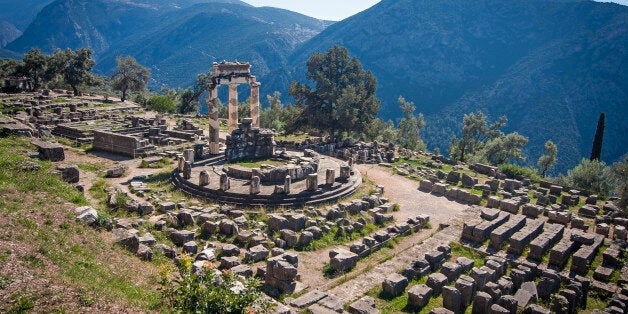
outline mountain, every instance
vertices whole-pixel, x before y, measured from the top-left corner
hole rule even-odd
[[[285,81],[292,77],[302,81],[306,61],[313,52],[324,52],[334,45],[346,46],[379,80],[378,94],[383,100],[380,116],[387,119],[399,119],[402,113],[396,102],[399,94],[416,103],[418,111],[425,113],[428,126],[423,135],[430,148],[438,147],[445,153],[452,135],[461,133],[462,115],[481,109],[493,120],[504,114],[509,118],[507,131],[516,131],[529,137],[528,162],[534,164],[542,152],[544,142],[549,139],[557,143],[559,150],[558,170],[563,171],[575,165],[582,156],[588,158],[599,112],[606,112],[607,118],[602,158],[609,162],[619,159],[628,146],[628,125],[625,121],[628,111],[628,7],[615,4],[584,1],[520,0],[384,0],[373,7],[333,25],[301,46],[290,58],[292,67],[277,75],[268,77],[267,88],[287,91]]]
[[[161,21],[162,26],[152,32],[134,40],[127,40],[102,55],[98,68],[105,72],[114,66],[115,57],[122,54],[133,55],[142,64],[151,65],[153,85],[158,87],[162,84],[170,86],[188,86],[194,82],[198,73],[210,71],[213,61],[232,60],[236,59],[251,62],[253,75],[262,76],[287,66],[288,57],[296,46],[313,37],[331,23],[285,10],[267,7],[256,8],[249,5],[241,5],[217,3],[196,5],[170,15]]]
[[[43,8],[55,0],[0,0],[0,17],[0,21],[5,21],[13,25],[18,29],[22,31],[31,23],[37,14]]]
[[[331,23],[285,10],[267,7],[257,8],[238,0],[133,0],[57,0],[42,9],[20,37],[7,45],[6,50],[23,53],[37,46],[45,53],[51,53],[58,49],[88,47],[92,49],[98,64],[96,70],[107,76],[115,66],[115,58],[120,55],[132,55],[142,64],[149,66],[152,71],[151,87],[159,89],[163,85],[172,87],[192,85],[198,73],[209,71],[214,61],[239,59],[254,64],[254,75],[263,75],[286,66],[288,57],[295,47],[316,35]]]
[[[15,27],[15,26],[8,22],[4,21],[0,21],[0,48],[4,47],[7,44],[17,38],[23,33]]]

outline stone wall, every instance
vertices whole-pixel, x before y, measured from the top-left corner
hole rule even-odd
[[[249,118],[245,118],[242,123],[238,125],[238,129],[234,130],[231,135],[227,136],[226,143],[227,148],[225,154],[227,161],[231,161],[268,158],[274,155],[276,144],[274,140],[274,135],[273,131],[256,128],[251,127],[252,120]]]
[[[154,146],[149,144],[147,140],[141,140],[132,136],[126,135],[103,131],[95,130],[93,134],[94,136],[93,147],[100,150],[127,155],[135,158],[136,156],[141,155],[155,148]]]

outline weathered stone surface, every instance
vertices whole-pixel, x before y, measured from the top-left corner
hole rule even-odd
[[[285,241],[287,247],[291,248],[296,246],[298,242],[298,235],[296,232],[289,229],[282,229],[280,232],[281,239]]]
[[[473,299],[475,292],[475,281],[471,277],[467,276],[461,276],[461,278],[456,281],[455,286],[458,291],[460,291],[461,297],[461,305],[463,309],[470,305]]]
[[[140,243],[138,236],[134,233],[128,230],[120,228],[113,229],[113,233],[116,238],[116,242],[124,247],[131,252],[136,253],[138,250]]]
[[[245,254],[245,260],[249,261],[256,262],[264,260],[268,257],[269,253],[268,249],[261,245],[256,245],[258,246],[251,247]]]
[[[455,281],[462,271],[463,270],[461,265],[457,263],[447,262],[445,262],[441,267],[441,273],[445,275],[447,278],[448,282],[452,282]]]
[[[183,251],[188,254],[190,255],[194,255],[196,254],[198,250],[198,246],[196,242],[194,241],[190,241],[183,244]]]
[[[152,259],[152,250],[147,246],[143,244],[140,244],[136,253],[136,255],[137,257],[144,261],[151,261]]]
[[[119,178],[123,176],[125,171],[125,167],[122,165],[117,165],[112,168],[108,169],[106,173],[106,177],[111,178]]]
[[[290,305],[298,308],[302,308],[307,307],[327,297],[327,293],[322,292],[318,290],[313,290],[295,299],[290,302]]]
[[[75,209],[75,213],[78,214],[76,217],[77,220],[85,224],[90,225],[94,224],[98,219],[98,214],[96,210],[90,206],[83,206]]]
[[[511,312],[507,309],[497,304],[493,304],[490,308],[490,314],[511,314]]]
[[[472,312],[474,314],[479,314],[490,313],[491,306],[493,305],[493,301],[491,295],[485,292],[479,292],[475,295],[473,303]]]
[[[551,313],[550,310],[543,307],[539,305],[535,304],[530,304],[523,310],[523,314],[549,314]]]
[[[238,257],[234,256],[224,256],[220,258],[220,264],[219,268],[222,269],[230,269],[239,265],[240,265],[240,262]]]
[[[228,219],[224,219],[220,221],[219,226],[220,233],[229,236],[237,235],[239,233],[239,229],[237,225],[234,221]]]
[[[389,296],[394,297],[401,295],[405,290],[408,284],[408,279],[405,277],[397,273],[393,273],[386,277],[386,279],[382,282],[382,286],[383,292]]]
[[[534,282],[524,282],[521,286],[517,291],[514,296],[515,300],[516,300],[519,307],[525,308],[528,304],[533,303],[538,299],[538,295],[537,288]]]
[[[427,280],[426,285],[433,289],[434,293],[436,294],[440,294],[442,290],[442,289],[448,282],[447,278],[444,274],[440,273],[434,273],[429,275]]]
[[[221,256],[239,256],[240,254],[240,248],[232,244],[227,244],[223,246],[221,250]]]
[[[192,231],[182,230],[175,230],[170,233],[170,237],[172,241],[175,245],[181,246],[185,243],[193,240],[195,235],[196,234]]]
[[[446,286],[442,288],[443,303],[443,307],[455,313],[461,313],[462,305],[462,297],[460,291],[454,287]]]
[[[425,307],[429,301],[432,295],[433,290],[425,284],[419,284],[415,285],[408,290],[408,306],[418,309]]]
[[[336,271],[341,273],[345,272],[355,267],[357,263],[358,259],[358,255],[352,252],[342,249],[335,249],[330,251],[329,255],[330,257],[330,264],[332,268]]]
[[[138,206],[138,211],[139,215],[149,215],[153,213],[155,209],[155,207],[149,202],[140,202]]]
[[[366,296],[361,298],[357,301],[349,305],[349,313],[354,314],[375,314],[379,313],[375,306],[375,301],[372,297]]]

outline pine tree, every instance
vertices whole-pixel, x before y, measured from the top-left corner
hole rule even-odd
[[[601,158],[603,139],[605,123],[605,113],[601,113],[598,122],[591,153],[590,158],[591,161],[596,160],[600,160]]]

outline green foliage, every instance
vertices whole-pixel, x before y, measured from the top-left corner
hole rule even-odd
[[[554,167],[557,161],[557,153],[558,149],[556,145],[549,139],[545,144],[545,154],[540,157],[537,163],[542,177],[545,177],[547,171],[553,167]]]
[[[604,162],[597,160],[582,159],[579,165],[568,171],[566,179],[569,186],[605,197],[609,195],[612,187],[611,170]]]
[[[117,67],[115,72],[111,78],[111,83],[114,90],[122,91],[122,96],[121,101],[125,101],[127,98],[127,92],[129,91],[138,92],[144,90],[150,77],[150,70],[147,68],[142,66],[131,56],[119,56],[116,60]]]
[[[414,116],[414,112],[416,108],[413,102],[406,101],[404,97],[400,96],[398,99],[399,104],[402,109],[404,116],[401,120],[398,127],[398,143],[403,147],[414,151],[420,147],[425,147],[425,144],[421,145],[421,141],[419,131],[425,127],[425,123],[423,115]]]
[[[26,313],[30,312],[34,307],[34,305],[33,301],[28,298],[24,296],[19,296],[15,301],[13,306],[9,309],[7,313],[11,314]]]
[[[270,303],[262,298],[262,292],[258,289],[260,285],[256,279],[251,278],[243,280],[228,271],[216,272],[214,266],[207,261],[198,275],[194,273],[192,267],[192,260],[187,256],[183,256],[178,264],[176,271],[172,274],[170,269],[166,268],[161,272],[162,294],[164,303],[176,311],[195,313],[239,313],[266,312],[270,310]]]
[[[60,76],[62,77],[64,82],[68,84],[72,89],[75,96],[80,94],[79,88],[82,86],[93,86],[98,84],[97,79],[91,71],[96,64],[92,56],[93,51],[91,49],[83,48],[72,50],[68,48],[64,51],[58,49],[50,59],[48,69],[49,77]]]
[[[524,167],[513,164],[504,164],[499,166],[500,172],[504,173],[508,178],[514,179],[523,177],[528,178],[532,181],[537,182],[541,180],[539,174],[536,169],[529,167]]]
[[[154,96],[149,98],[147,102],[147,109],[155,111],[162,113],[170,113],[174,112],[176,108],[173,101],[170,97],[158,95],[159,96]]]
[[[385,121],[379,118],[375,118],[367,126],[364,132],[365,139],[371,141],[375,140],[381,142],[392,143],[396,143],[398,140],[398,130],[396,129],[392,120]]]
[[[591,155],[590,156],[590,160],[600,160],[602,151],[603,140],[605,124],[605,113],[601,113],[599,117],[595,135],[592,147]]]
[[[290,88],[290,95],[295,98],[296,105],[303,108],[303,112],[300,121],[305,125],[326,133],[333,137],[343,134],[344,132],[362,134],[379,110],[381,101],[376,97],[377,82],[373,74],[369,71],[364,70],[359,60],[355,57],[350,58],[345,47],[334,46],[326,54],[318,53],[313,53],[307,64],[308,70],[305,76],[314,83],[314,90],[309,85],[293,82]]]
[[[260,113],[260,123],[262,127],[276,130],[278,132],[288,131],[293,132],[299,129],[300,127],[297,122],[303,109],[289,104],[285,108],[281,102],[281,94],[277,91],[271,96],[267,94],[267,101],[271,105]]]
[[[625,155],[620,162],[614,163],[612,167],[612,175],[615,180],[615,188],[614,192],[616,196],[620,197],[618,205],[624,212],[628,212],[628,155]]]
[[[513,159],[521,161],[525,160],[522,154],[522,149],[529,140],[516,132],[505,135],[500,129],[506,125],[507,119],[505,116],[500,117],[497,121],[489,125],[486,117],[483,112],[479,111],[475,113],[465,114],[463,120],[463,135],[460,140],[454,135],[451,140],[450,149],[450,155],[454,160],[489,163],[493,165],[505,164]]]

